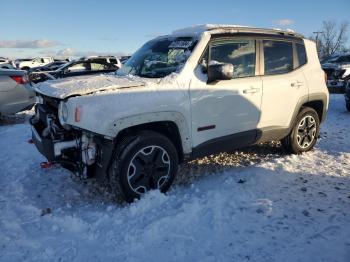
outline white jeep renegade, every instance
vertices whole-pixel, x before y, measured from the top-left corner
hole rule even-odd
[[[117,192],[121,192],[128,202],[152,189],[158,189],[164,192],[169,188],[177,172],[179,163],[185,160],[267,141],[280,140],[291,153],[300,153],[312,149],[318,137],[320,124],[325,118],[329,99],[323,72],[321,68],[314,43],[291,31],[286,31],[222,25],[203,25],[176,31],[169,35],[159,37],[146,43],[113,75],[88,76],[49,81],[36,86],[37,98],[36,114],[31,120],[33,139],[38,149],[49,161],[57,163],[85,177],[95,177],[106,182]]]

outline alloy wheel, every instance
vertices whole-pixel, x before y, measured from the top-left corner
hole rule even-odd
[[[316,121],[313,116],[309,115],[305,115],[299,123],[297,133],[297,142],[300,148],[304,149],[310,146],[315,139],[316,135],[317,129]]]
[[[148,191],[152,189],[160,189],[165,183],[168,179],[170,174],[170,158],[166,150],[162,147],[153,145],[145,147],[138,151],[133,157],[128,167],[127,174],[127,179],[130,187],[135,193],[139,194],[143,194]]]

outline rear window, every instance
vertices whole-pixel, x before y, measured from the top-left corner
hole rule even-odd
[[[276,41],[268,40],[263,41],[264,51],[264,55],[265,75],[270,75],[287,73],[293,70],[293,47],[291,42]]]
[[[111,58],[109,59],[110,63],[117,64],[118,63],[116,59],[115,58]]]
[[[299,66],[301,66],[305,64],[306,64],[307,60],[306,52],[304,44],[301,44],[297,43],[296,46],[299,63]]]

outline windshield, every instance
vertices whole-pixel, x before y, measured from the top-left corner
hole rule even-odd
[[[130,58],[127,61],[116,73],[118,76],[133,75],[149,78],[159,78],[164,77],[174,72],[179,72],[186,62],[197,42],[192,37],[164,37],[149,41],[143,46]]]

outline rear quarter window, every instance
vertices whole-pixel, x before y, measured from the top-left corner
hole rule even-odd
[[[297,53],[299,62],[299,66],[301,66],[307,63],[307,59],[306,50],[304,44],[301,44],[297,43],[296,46]]]
[[[293,46],[291,42],[278,41],[270,40],[263,40],[264,54],[264,61],[265,75],[269,75],[282,74],[287,73],[293,70]]]

